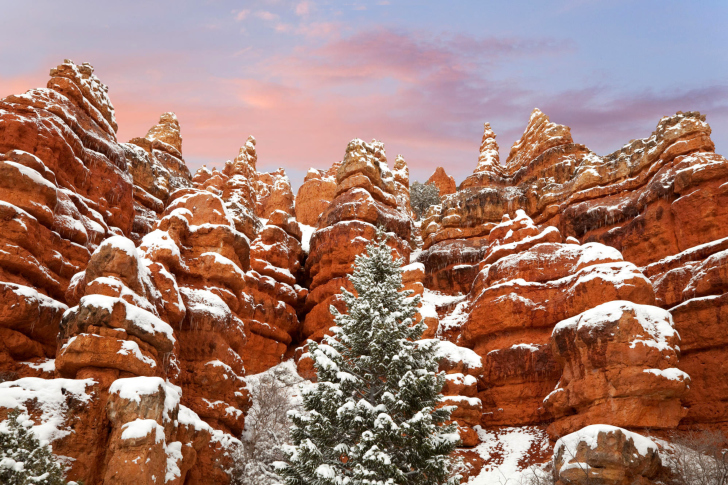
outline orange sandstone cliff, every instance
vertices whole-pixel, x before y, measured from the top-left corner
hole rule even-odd
[[[330,305],[344,310],[340,296],[355,258],[383,227],[396,256],[403,259],[403,285],[423,297],[419,315],[429,328],[424,337],[441,339],[441,370],[447,374],[443,403],[457,406],[452,419],[457,422],[469,475],[486,479],[509,452],[499,444],[518,434],[530,444],[520,457],[522,466],[552,460],[556,483],[581,483],[572,471],[587,462],[604,477],[622,476],[622,483],[656,483],[666,473],[655,443],[641,435],[648,429],[661,435],[687,429],[728,430],[728,272],[728,161],[715,153],[705,116],[690,111],[663,118],[652,135],[602,157],[573,141],[570,130],[536,109],[502,164],[494,131],[486,122],[475,171],[459,185],[440,167],[431,178],[443,199],[416,222],[409,201],[409,168],[401,155],[390,166],[382,142],[353,139],[331,169],[311,169],[295,196],[284,170],[259,174],[255,139],[251,136],[221,170],[204,167],[191,174],[183,157],[182,128],[174,113],[164,113],[146,135],[121,143],[109,93],[90,65],[65,61],[51,72],[48,86],[0,99],[0,419],[15,407],[30,413],[36,434],[69,460],[68,478],[89,484],[156,483],[157,478],[177,484],[229,483],[233,449],[238,446],[251,400],[246,378],[294,358],[301,376],[313,377],[305,343],[325,336],[333,322]]]

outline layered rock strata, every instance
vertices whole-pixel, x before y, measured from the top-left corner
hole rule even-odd
[[[724,179],[718,166],[725,164],[725,159],[713,153],[714,145],[710,138],[710,128],[699,113],[689,112],[663,118],[650,138],[631,142],[612,154],[600,158],[582,145],[573,143],[567,127],[553,124],[539,110],[534,112],[524,135],[514,146],[506,164],[487,163],[479,164],[481,168],[463,182],[458,193],[445,198],[440,208],[429,215],[422,225],[425,248],[458,244],[461,239],[473,241],[486,236],[504,213],[512,215],[521,208],[540,225],[554,225],[567,237],[575,237],[582,242],[600,242],[619,249],[626,259],[640,265],[648,264],[696,245],[726,236],[722,222],[725,218],[720,187]],[[712,214],[709,218],[689,216],[701,212]]]
[[[192,178],[182,156],[182,142],[179,123],[175,114],[170,112],[161,115],[159,123],[151,128],[145,137],[132,138],[129,143],[121,144],[127,161],[128,167],[134,181],[134,200],[135,218],[131,238],[138,243],[139,239],[151,231],[154,224],[160,216],[171,193],[181,188],[190,187]]]
[[[434,185],[438,190],[440,197],[443,197],[455,193],[457,190],[456,184],[454,178],[446,173],[443,167],[437,167],[434,173],[429,177],[425,183]]]
[[[336,174],[342,162],[336,162],[332,167],[327,170],[320,170],[313,168],[309,169],[306,175],[303,183],[299,188],[295,199],[296,213],[297,220],[302,224],[314,227],[317,227],[320,216],[330,204],[333,200],[336,194]]]
[[[483,402],[482,424],[487,426],[537,424],[553,419],[552,409],[544,407],[544,399],[550,395],[564,374],[565,361],[563,343],[557,339],[561,346],[554,347],[552,332],[564,321],[606,302],[624,300],[645,305],[654,304],[654,292],[649,281],[633,263],[625,262],[615,249],[596,243],[580,244],[576,241],[564,241],[557,228],[538,229],[523,211],[518,211],[516,218],[503,217],[503,221],[490,232],[487,247],[480,263],[480,271],[467,298],[447,317],[440,321],[439,334],[474,351],[483,358],[484,373],[478,395]],[[635,362],[635,372],[641,372],[645,368],[675,366],[678,356],[671,354],[659,366],[645,357],[644,362]],[[585,413],[591,401],[586,400],[564,409],[561,413]],[[636,394],[647,400],[655,391],[656,381],[635,390]],[[610,363],[603,359],[592,365],[600,366],[595,372],[608,372]],[[601,343],[589,341],[587,353],[603,348]],[[678,410],[680,393],[676,391],[671,402]],[[613,383],[606,382],[595,393],[607,391]],[[642,421],[637,420],[623,425],[638,427]],[[560,349],[560,354],[555,354],[554,348]],[[582,368],[584,364],[569,364]],[[607,399],[609,406],[615,402]]]
[[[344,311],[342,299],[338,296],[342,287],[352,290],[346,276],[353,271],[352,266],[357,255],[363,253],[367,244],[375,239],[377,227],[382,226],[389,236],[387,242],[393,249],[394,255],[408,263],[410,254],[409,242],[411,234],[410,217],[400,212],[395,194],[395,177],[388,168],[383,144],[375,141],[368,143],[357,138],[349,143],[343,160],[336,174],[337,185],[335,198],[319,217],[317,230],[311,237],[310,252],[305,265],[310,280],[309,293],[306,299],[306,316],[301,329],[301,338],[320,339],[334,322],[329,310],[331,304]]]
[[[595,483],[610,485],[658,485],[667,475],[658,452],[659,448],[653,441],[645,437],[617,427],[602,425],[593,425],[584,428],[559,440],[554,447],[553,468],[553,477],[555,485],[585,485]]]

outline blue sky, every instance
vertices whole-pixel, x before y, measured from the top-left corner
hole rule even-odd
[[[93,64],[116,106],[120,141],[144,134],[163,111],[176,111],[182,125],[183,153],[193,171],[203,163],[219,166],[234,155],[250,133],[258,138],[259,171],[284,167],[296,186],[310,166],[326,168],[342,157],[348,141],[355,137],[384,140],[390,160],[402,153],[414,179],[425,180],[440,164],[460,182],[476,167],[483,122],[489,121],[498,136],[502,160],[523,130],[533,107],[540,107],[553,121],[571,126],[574,140],[603,155],[617,149],[631,139],[648,136],[662,116],[695,109],[707,115],[718,153],[726,153],[728,140],[728,2],[614,1],[495,2],[485,1],[418,2],[412,1],[333,2],[300,0],[177,2],[2,1],[0,7],[5,23],[0,41],[0,97],[46,84],[49,69],[67,58]]]

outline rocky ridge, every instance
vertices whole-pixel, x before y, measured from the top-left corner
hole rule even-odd
[[[191,175],[182,156],[182,130],[174,113],[164,113],[144,137],[121,143],[108,90],[89,65],[67,61],[52,70],[47,87],[0,99],[0,390],[0,418],[18,406],[31,414],[35,432],[51,442],[55,453],[71,458],[68,478],[95,483],[228,483],[232,452],[239,442],[250,400],[244,379],[294,357],[301,375],[312,376],[304,342],[322,338],[332,324],[330,305],[343,310],[340,294],[355,258],[382,227],[403,266],[404,287],[423,297],[419,315],[429,327],[424,337],[441,339],[441,369],[447,376],[442,404],[452,404],[473,477],[487,466],[486,433],[530,432],[556,443],[530,462],[551,461],[556,483],[588,483],[574,474],[588,465],[613,483],[655,483],[666,476],[660,447],[637,433],[693,429],[728,429],[728,370],[725,366],[728,230],[725,194],[728,162],[715,152],[705,117],[690,111],[661,119],[654,133],[602,158],[572,140],[570,130],[535,109],[524,132],[501,165],[494,131],[486,122],[476,170],[459,185],[440,168],[431,178],[444,198],[416,225],[409,202],[409,168],[400,155],[390,169],[382,142],[353,139],[329,170],[310,169],[295,198],[284,169],[259,174],[255,139],[251,136],[222,170],[203,168]]]

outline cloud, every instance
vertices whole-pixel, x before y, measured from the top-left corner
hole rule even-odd
[[[442,166],[460,182],[476,166],[483,121],[490,121],[497,134],[503,160],[513,142],[520,137],[532,109],[538,105],[554,122],[570,125],[575,140],[604,155],[633,138],[650,135],[660,117],[691,108],[707,112],[716,137],[728,132],[728,86],[720,84],[669,90],[639,90],[595,82],[576,89],[544,88],[540,76],[534,83],[509,67],[519,62],[541,76],[540,67],[569,59],[576,47],[570,42],[548,37],[482,37],[387,28],[362,29],[346,24],[298,19],[292,24],[294,3],[290,3],[288,23],[277,20],[268,26],[296,35],[295,44],[275,51],[229,43],[230,49],[209,48],[127,51],[99,58],[96,73],[109,87],[120,125],[119,139],[123,141],[145,134],[164,111],[176,111],[182,127],[184,156],[193,171],[203,163],[219,166],[234,156],[249,134],[257,136],[261,172],[286,167],[295,188],[309,167],[327,168],[342,157],[348,141],[356,137],[384,140],[391,161],[400,152],[407,160],[413,179],[426,180],[437,166]],[[0,77],[0,97],[47,83],[47,69],[24,77]],[[225,64],[234,68],[211,70],[207,65]],[[84,50],[83,59],[96,60]],[[210,58],[210,63],[200,63],[200,58]],[[258,12],[245,15],[261,18]]]
[[[242,9],[244,10],[236,11],[232,11],[235,15],[235,20],[239,22],[245,20],[248,16],[250,14],[250,10],[248,9]]]
[[[300,2],[296,5],[295,10],[296,15],[300,16],[304,16],[309,15],[309,14],[311,10],[311,2],[310,2],[306,0]]]
[[[255,16],[263,20],[269,21],[273,21],[279,19],[279,15],[271,12],[269,11],[257,11],[256,13],[255,11]]]

